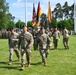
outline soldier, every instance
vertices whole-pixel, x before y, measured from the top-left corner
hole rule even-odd
[[[63,34],[63,42],[65,49],[69,49],[68,38],[69,40],[68,29],[67,31],[66,27],[64,27]]]
[[[25,26],[23,26],[23,32],[20,34],[19,39],[19,48],[21,44],[21,70],[24,70],[25,60],[25,52],[26,54],[26,58],[28,63],[28,67],[30,67],[31,57],[31,47],[33,44],[33,38],[32,34],[27,31],[27,27]]]
[[[32,34],[34,38],[34,45],[33,43],[34,50],[38,50],[38,44],[36,40],[38,33],[38,32],[35,28],[32,33]]]
[[[47,65],[46,60],[47,56],[49,52],[50,47],[52,44],[49,36],[45,33],[45,29],[43,28],[41,28],[40,31],[40,35],[37,36],[37,41],[39,45],[39,49],[42,59],[43,64],[44,62],[44,66],[46,66]]]
[[[11,29],[11,31],[8,38],[10,39],[8,39],[9,47],[9,51],[10,49],[9,53],[10,51],[9,58],[9,65],[12,64],[13,51],[15,51],[17,58],[18,56],[18,62],[20,59],[20,53],[18,47],[19,36],[20,35],[13,30],[15,29]]]
[[[54,49],[56,49],[57,51],[58,47],[58,41],[60,38],[60,34],[59,30],[56,29],[58,28],[55,28],[53,33],[53,37]]]

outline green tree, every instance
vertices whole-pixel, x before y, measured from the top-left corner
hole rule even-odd
[[[69,19],[69,16],[70,6],[68,6],[68,2],[64,2],[66,3],[63,5],[63,12],[65,19]]]
[[[32,21],[28,21],[27,23],[27,27],[32,27]]]
[[[53,17],[58,20],[62,20],[63,18],[63,14],[62,7],[60,3],[57,3],[56,6],[53,11]]]
[[[7,29],[12,28],[14,28],[14,24],[15,25],[13,21],[9,21],[7,25]]]
[[[70,29],[70,23],[66,20],[63,20],[59,21],[57,25],[59,29],[63,29],[64,25],[67,29]]]
[[[10,12],[9,11],[9,7],[7,2],[6,4],[6,0],[0,0],[0,28],[6,28],[6,24],[7,26],[6,21],[7,17],[6,19],[6,13]]]
[[[16,21],[15,27],[21,29],[22,29],[22,27],[26,24],[20,20],[19,19],[17,23]]]
[[[47,19],[48,19],[46,15],[46,14],[43,13],[40,18],[40,25],[43,27],[48,28],[49,27],[49,23],[47,23]]]

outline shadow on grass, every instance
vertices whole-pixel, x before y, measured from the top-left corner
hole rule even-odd
[[[14,69],[19,70],[20,66],[18,66],[14,67],[9,65],[7,66],[0,66],[0,68],[3,68],[11,70]]]
[[[8,62],[0,62],[0,64],[8,64]]]
[[[38,65],[42,64],[42,62],[39,62],[35,63],[31,63],[31,65]]]
[[[67,50],[69,49],[59,48],[57,50]],[[56,50],[54,48],[49,49],[52,50]]]
[[[13,65],[8,65],[8,62],[0,62],[1,66],[0,64],[0,68],[10,69],[8,70],[14,69],[19,70],[20,66],[17,65],[16,67]]]

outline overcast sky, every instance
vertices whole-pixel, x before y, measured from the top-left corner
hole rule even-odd
[[[27,14],[26,12],[27,16],[26,19],[28,20],[26,21],[32,20],[32,15],[33,7],[33,3],[35,3],[35,10],[37,11],[38,2],[40,1],[40,5],[42,10],[42,12],[47,14],[48,5],[48,1],[50,1],[51,9],[53,10],[54,9],[56,4],[59,3],[62,5],[67,1],[68,3],[68,5],[72,5],[74,2],[74,0],[11,0],[6,0],[7,3],[9,3],[9,8],[10,6],[9,11],[14,17],[15,15],[15,21],[19,20],[20,18],[20,20],[25,22],[25,1],[26,1],[27,5],[26,9],[27,7]]]

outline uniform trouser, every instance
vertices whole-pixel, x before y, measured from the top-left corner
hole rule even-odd
[[[63,43],[65,48],[69,48],[68,39],[70,38],[63,38]]]
[[[29,49],[21,49],[21,65],[24,65],[25,63],[25,56],[26,54],[26,59],[29,65],[31,61],[31,50]]]
[[[57,49],[58,47],[58,39],[54,39],[54,49]]]
[[[35,38],[34,41],[34,45],[33,43],[34,49],[34,50],[38,50],[38,44]]]
[[[13,52],[15,51],[17,57],[19,58],[20,56],[20,51],[18,49],[10,48],[10,49],[9,53],[10,51],[9,60],[10,61],[14,60],[13,59]]]
[[[48,50],[44,49],[45,50],[40,50],[40,54],[42,58],[42,62],[45,62],[48,54],[49,54],[49,48]]]

